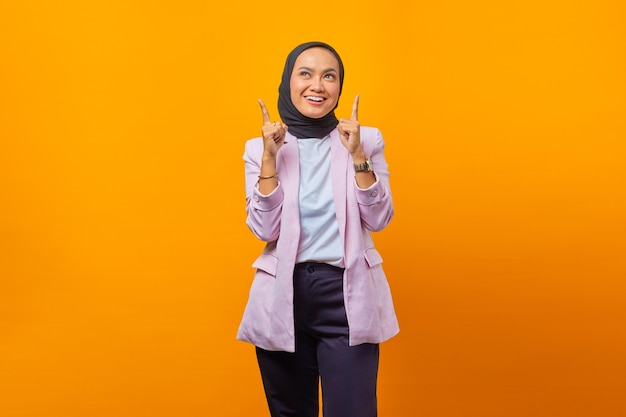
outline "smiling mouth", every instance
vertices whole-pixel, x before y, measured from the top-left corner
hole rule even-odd
[[[326,99],[322,97],[312,96],[305,96],[306,99],[313,102],[318,103],[320,103],[326,100]]]

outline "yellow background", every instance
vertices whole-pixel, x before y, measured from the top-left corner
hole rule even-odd
[[[322,40],[336,47],[346,62],[346,81],[337,116],[348,117],[354,94],[361,93],[360,123],[380,127],[386,140],[397,216],[386,230],[375,235],[394,294],[401,326],[400,335],[382,346],[379,392],[381,417],[616,417],[626,415],[626,162],[626,14],[622,0],[438,1],[247,2],[95,0],[0,1],[0,414],[4,417],[139,417],[268,416],[252,347],[234,339],[252,276],[251,264],[262,246],[245,227],[242,153],[244,141],[259,134],[262,119],[256,100],[263,97],[274,120],[278,84],[286,54],[301,41]]]

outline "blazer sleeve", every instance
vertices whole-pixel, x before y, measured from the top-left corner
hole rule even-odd
[[[278,239],[280,232],[280,222],[284,197],[283,188],[279,182],[277,188],[267,195],[261,194],[258,190],[258,177],[260,172],[263,144],[261,138],[256,138],[246,142],[244,154],[245,170],[246,208],[247,216],[246,223],[254,235],[259,239],[263,241],[270,242]]]
[[[373,128],[365,128],[366,132],[362,131],[362,137],[364,149],[367,155],[371,158],[376,179],[375,183],[366,189],[359,188],[355,178],[354,183],[361,218],[364,226],[371,231],[379,231],[385,228],[393,218],[394,210],[390,188],[388,165],[384,155],[384,141],[380,130]]]

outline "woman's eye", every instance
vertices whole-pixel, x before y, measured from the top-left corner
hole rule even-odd
[[[333,80],[335,79],[335,76],[332,74],[326,74],[325,78]]]
[[[301,71],[300,74],[300,75],[306,77],[310,75],[309,72],[305,71]]]

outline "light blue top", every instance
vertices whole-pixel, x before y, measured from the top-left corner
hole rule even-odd
[[[339,231],[332,191],[331,174],[331,146],[329,136],[321,139],[317,138],[310,138],[298,139],[300,170],[299,199],[300,220],[301,234],[296,262],[321,262],[343,267],[343,247]]]

